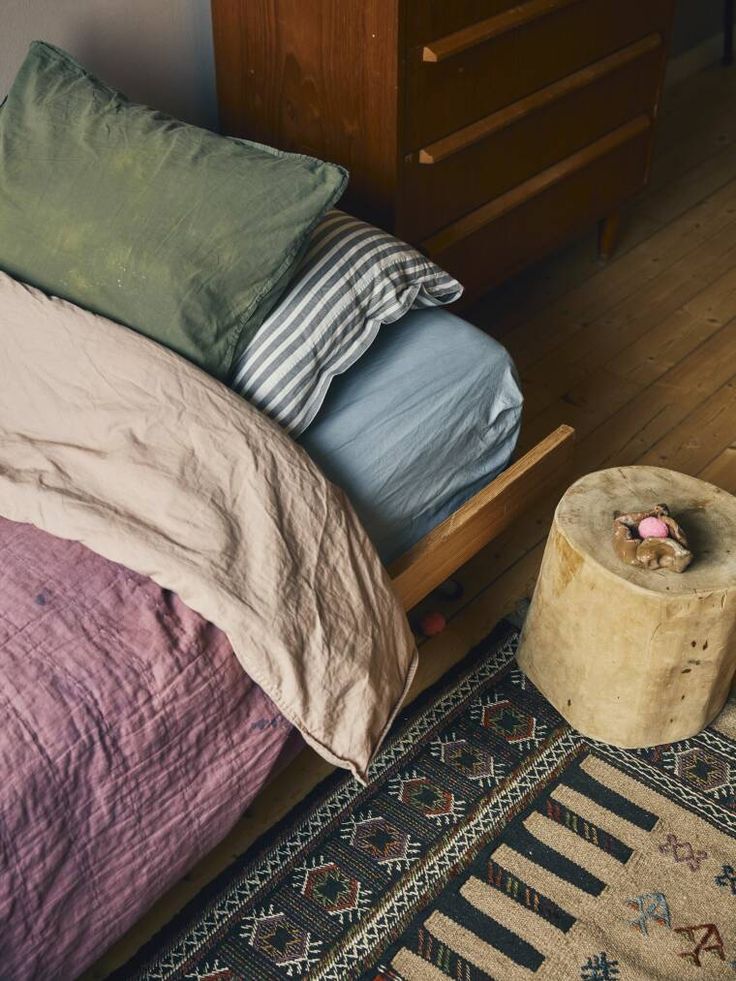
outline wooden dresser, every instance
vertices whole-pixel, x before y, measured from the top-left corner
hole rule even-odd
[[[673,10],[672,0],[263,0],[212,0],[219,103],[223,131],[343,163],[351,172],[351,184],[343,206],[414,243],[461,280],[472,298],[597,220],[603,220],[603,252],[612,248],[617,208],[646,182]]]

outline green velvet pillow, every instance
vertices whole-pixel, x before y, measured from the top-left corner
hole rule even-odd
[[[317,219],[340,197],[348,177],[342,168],[303,156],[287,154],[247,141],[225,138],[135,104],[88,73],[67,54],[43,42],[33,42],[0,112],[0,268],[14,277],[129,326],[171,348],[221,379],[227,378],[236,349],[244,348],[284,289]]]

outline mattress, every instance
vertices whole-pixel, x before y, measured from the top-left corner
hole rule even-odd
[[[506,349],[482,331],[444,309],[414,310],[395,324],[384,326],[368,352],[348,371],[334,381],[318,416],[299,441],[331,480],[346,491],[385,564],[389,564],[492,479],[508,465],[519,435],[522,399],[515,367]]]

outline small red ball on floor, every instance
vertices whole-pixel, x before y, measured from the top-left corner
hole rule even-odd
[[[439,612],[433,611],[426,614],[420,619],[419,624],[420,629],[423,635],[427,637],[432,637],[442,632],[446,626],[446,618]]]

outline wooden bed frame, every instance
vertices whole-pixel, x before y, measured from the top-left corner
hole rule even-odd
[[[389,567],[394,586],[405,609],[409,610],[504,530],[536,501],[562,483],[570,470],[575,430],[563,424],[530,450],[428,534]]]

